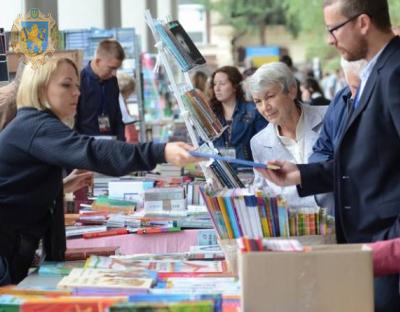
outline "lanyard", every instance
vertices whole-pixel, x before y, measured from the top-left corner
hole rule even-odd
[[[105,92],[105,87],[104,83],[102,83],[100,84],[101,90],[101,98],[99,110],[99,116],[104,115],[105,111],[105,97],[106,99]]]

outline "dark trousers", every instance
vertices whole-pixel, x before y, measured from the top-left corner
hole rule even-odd
[[[374,281],[375,308],[376,312],[400,312],[400,305],[399,282],[399,274],[394,275],[389,275],[375,278]]]
[[[0,257],[0,286],[3,286],[11,284],[11,279],[8,266],[8,262],[6,258],[1,256]]]
[[[34,259],[35,252],[38,247],[38,239],[19,233],[6,233],[2,231],[4,235],[1,238],[0,246],[5,247],[0,249],[3,254],[0,257],[1,264],[0,265],[0,285],[17,284],[23,280],[26,277]],[[7,238],[7,240],[3,239]]]

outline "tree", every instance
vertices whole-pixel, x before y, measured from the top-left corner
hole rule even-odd
[[[231,25],[234,32],[232,36],[231,44],[233,55],[235,55],[237,40],[243,36],[250,33],[258,32],[259,40],[259,45],[266,45],[266,40],[265,31],[267,25],[285,25],[295,37],[298,33],[298,22],[296,18],[286,19],[285,8],[281,0],[203,0],[197,0],[197,2],[203,4],[208,10],[218,12],[221,16],[221,20],[223,24]]]
[[[322,59],[332,59],[338,57],[338,53],[326,43],[326,35],[325,24],[323,18],[322,0],[283,0],[283,4],[285,9],[286,17],[288,19],[294,18],[298,20],[298,29],[301,39],[305,42],[307,42],[307,59],[311,59],[313,57],[319,57]],[[393,25],[400,25],[400,0],[388,0],[391,18]],[[372,0],[376,2],[380,0]]]

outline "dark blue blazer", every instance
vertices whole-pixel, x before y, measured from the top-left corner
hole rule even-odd
[[[322,128],[318,138],[313,147],[313,154],[309,158],[309,162],[315,162],[326,161],[332,159],[334,154],[334,148],[337,144],[347,122],[348,112],[347,102],[351,97],[351,92],[348,86],[338,91],[338,92],[328,107],[324,119]]]
[[[337,145],[334,156],[334,160],[328,162],[304,165],[299,165],[301,176],[301,187],[298,187],[300,195],[304,196],[312,194],[328,192],[334,189],[335,195],[337,240],[341,243],[347,243],[368,242],[396,237],[400,236],[400,191],[399,187],[400,179],[400,38],[395,36],[385,48],[374,67],[365,87],[358,107],[352,115]]]

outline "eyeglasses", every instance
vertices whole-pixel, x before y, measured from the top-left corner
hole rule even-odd
[[[357,14],[345,21],[337,25],[330,28],[327,26],[326,25],[326,29],[335,40],[337,40],[337,39],[334,34],[335,30],[336,31],[350,22],[357,18],[364,13],[360,13],[358,14]]]

